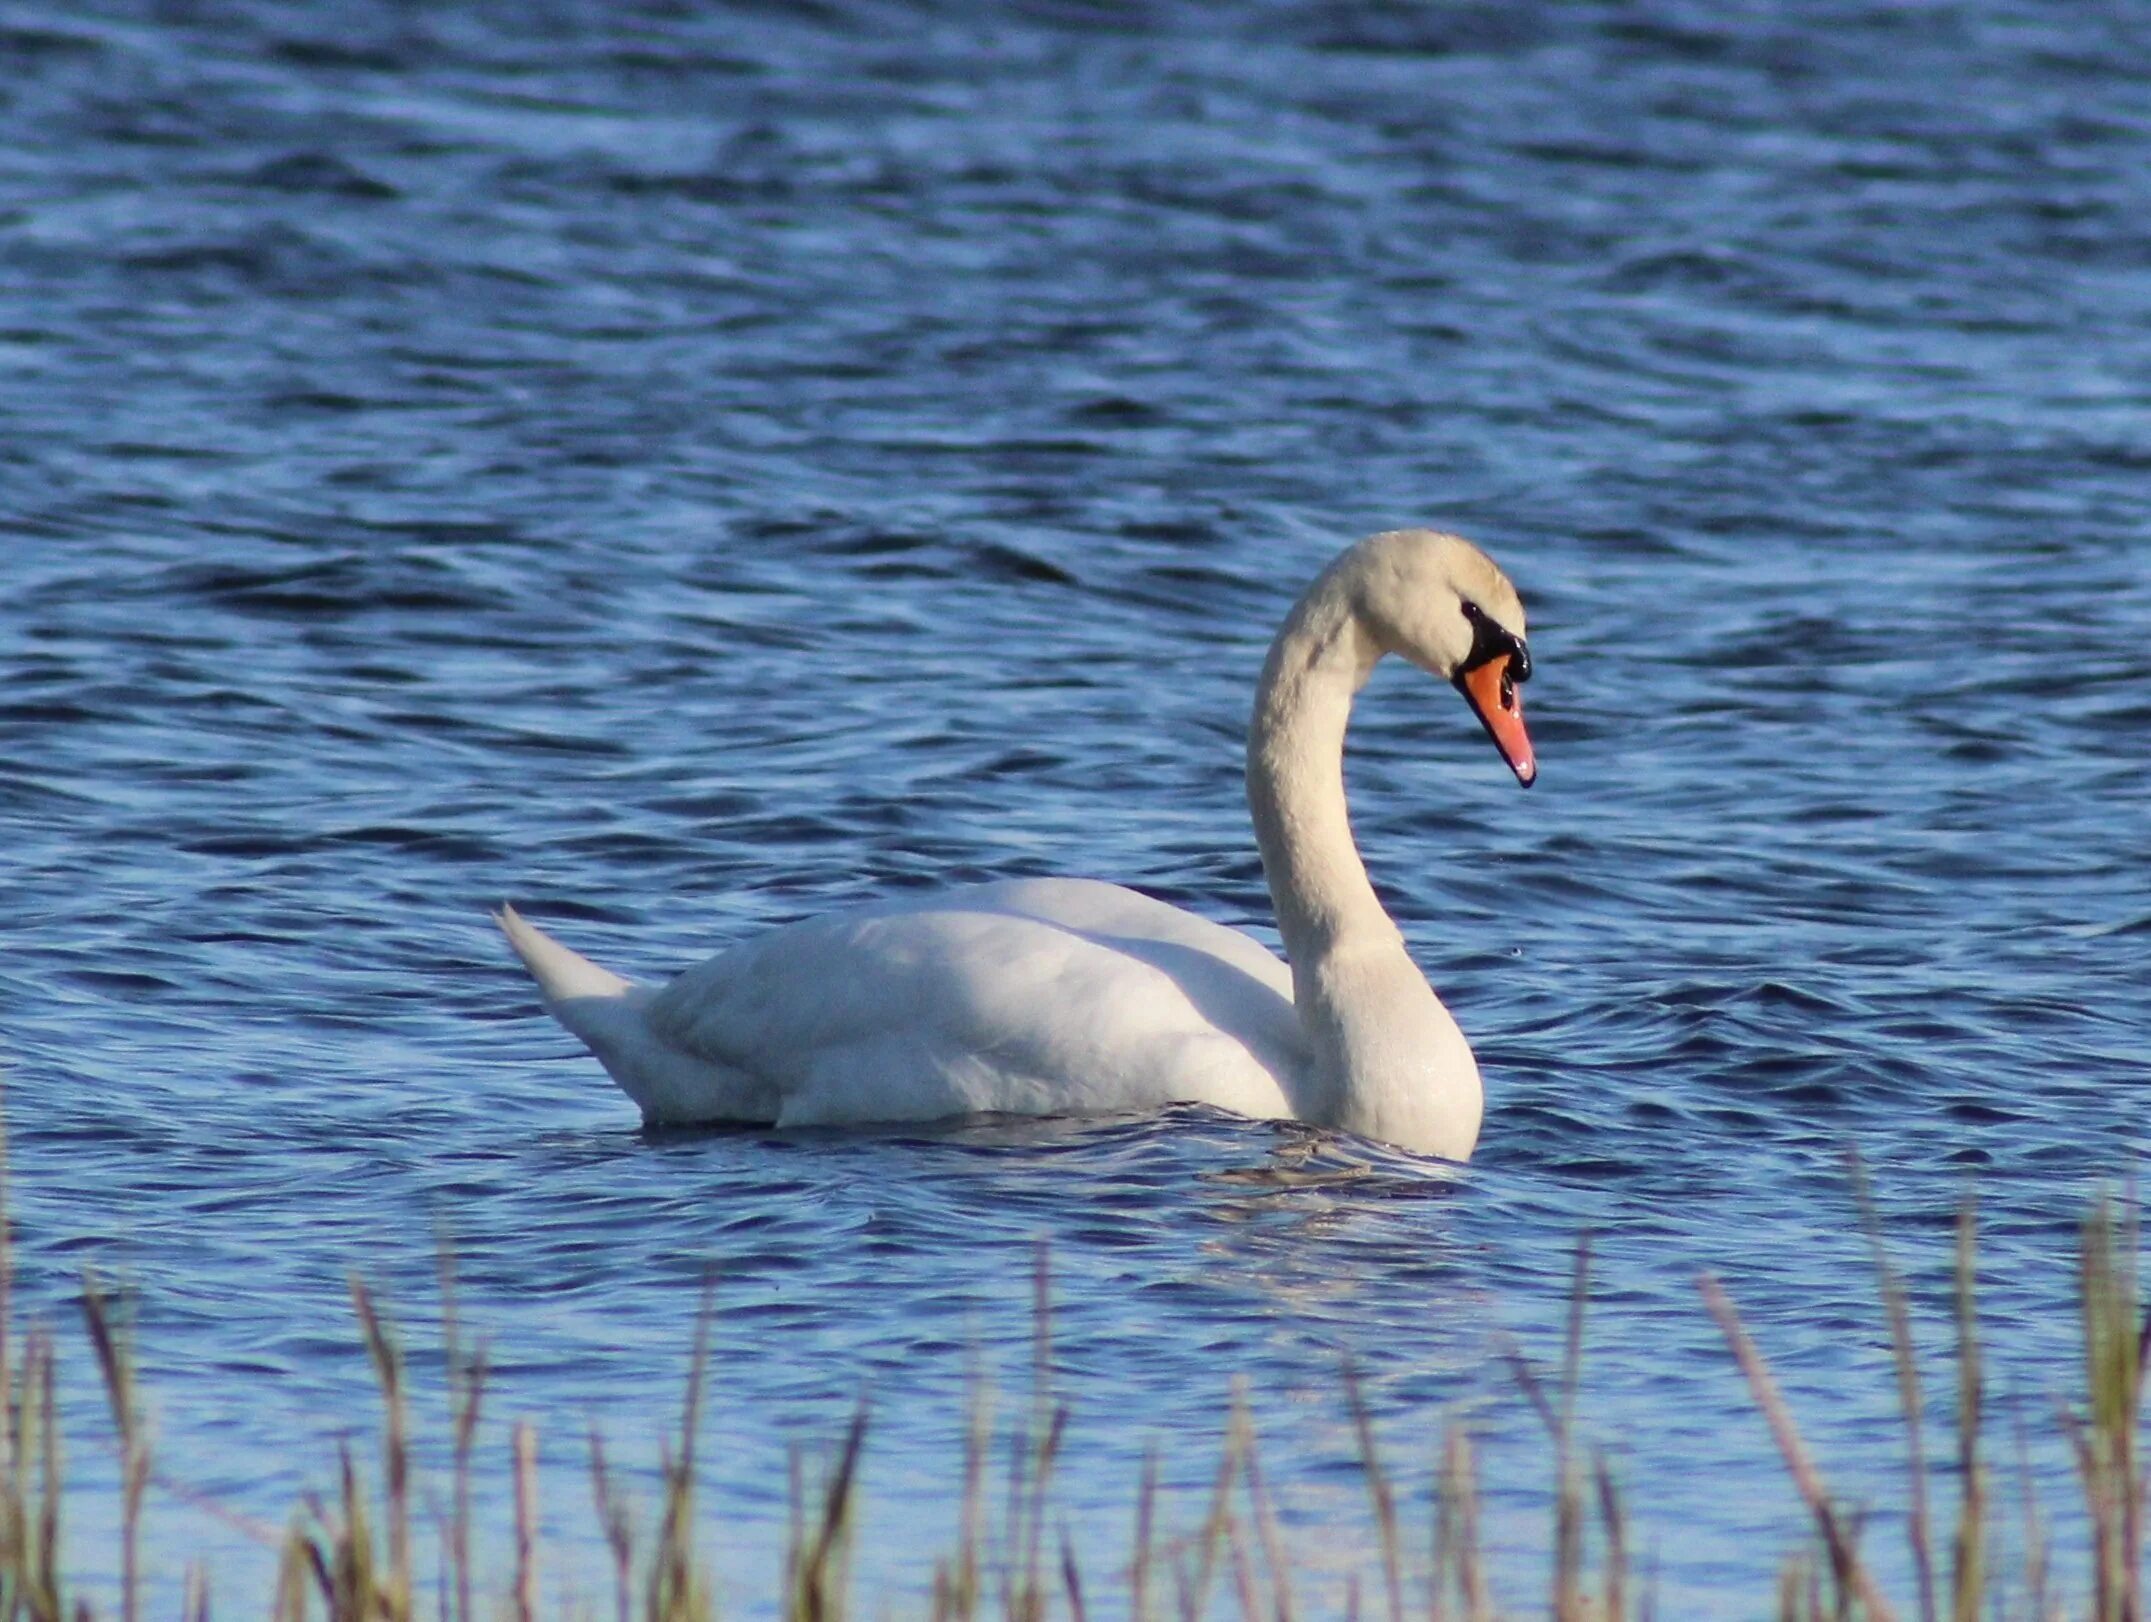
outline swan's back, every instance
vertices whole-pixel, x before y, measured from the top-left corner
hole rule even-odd
[[[776,929],[708,960],[636,1004],[640,1022],[657,1047],[708,1067],[717,1093],[729,1077],[738,1107],[723,1097],[646,1099],[631,1078],[606,1061],[651,1119],[774,1119],[788,1125],[924,1119],[984,1111],[1072,1115],[1148,1109],[1193,1100],[1261,1117],[1291,1116],[1309,1062],[1285,965],[1251,938],[1115,884],[1046,878],[977,885],[843,911]]]

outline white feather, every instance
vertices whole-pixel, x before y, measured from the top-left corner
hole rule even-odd
[[[1481,1109],[1479,1074],[1465,1039],[1413,964],[1361,868],[1346,819],[1340,761],[1351,699],[1383,653],[1399,652],[1446,678],[1471,654],[1467,601],[1521,637],[1523,618],[1512,587],[1484,555],[1457,538],[1405,530],[1351,548],[1307,591],[1278,637],[1263,675],[1249,746],[1250,806],[1292,968],[1247,935],[1116,885],[1081,879],[1010,880],[860,907],[782,927],[719,954],[653,992],[597,967],[505,908],[496,916],[558,1019],[587,1044],[652,1123],[731,1121],[797,1125],[915,1121],[979,1112],[1099,1115],[1197,1101],[1258,1118],[1300,1117],[1462,1160],[1475,1144]]]

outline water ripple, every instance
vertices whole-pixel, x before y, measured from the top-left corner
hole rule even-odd
[[[1303,1542],[1357,1492],[1337,1370],[1352,1358],[1386,1431],[1417,1446],[1451,1412],[1481,1425],[1505,1571],[1530,1570],[1543,1451],[1496,1354],[1554,1342],[1576,1232],[1596,1230],[1593,1409],[1651,1526],[1668,1608],[1717,1615],[1762,1589],[1799,1519],[1691,1288],[1699,1265],[1724,1274],[1850,1491],[1884,1500],[1891,1379],[1840,1162],[1863,1147],[1926,1322],[1946,1316],[1946,1226],[1970,1186],[1986,1213],[1994,1383],[2043,1393],[2068,1341],[2067,1260],[2085,1191],[2142,1157],[2151,930],[2139,737],[2151,709],[2143,485],[2151,107],[2122,18],[1992,1],[1941,17],[1850,0],[1780,19],[1653,5],[1417,9],[1287,0],[1233,14],[1024,6],[992,30],[836,0],[811,9],[625,13],[278,9],[0,21],[8,229],[0,248],[0,603],[8,1097],[25,1298],[64,1317],[86,1262],[133,1277],[164,1453],[241,1510],[275,1520],[371,1409],[344,1295],[357,1269],[428,1339],[437,1232],[453,1237],[466,1314],[491,1332],[505,1407],[644,1438],[680,1371],[705,1275],[719,1280],[717,1494],[743,1547],[775,1553],[787,1451],[874,1394],[867,1576],[917,1583],[960,1452],[972,1368],[1025,1380],[1038,1247],[1050,1253],[1074,1523],[1124,1525],[1146,1444],[1173,1437],[1167,1475],[1199,1492],[1233,1371],[1247,1374]],[[984,1122],[889,1135],[644,1134],[510,970],[483,909],[513,895],[628,972],[653,976],[777,921],[926,884],[1030,872],[1101,873],[1266,933],[1268,908],[1240,804],[1239,728],[1270,625],[1336,543],[1405,520],[1465,527],[1504,558],[1532,604],[1543,787],[1520,799],[1446,693],[1385,670],[1354,726],[1354,818],[1378,884],[1483,1057],[1492,1109],[1471,1169],[1187,1109],[1157,1121]],[[170,1509],[169,1548],[218,1550],[242,1590],[260,1557]]]

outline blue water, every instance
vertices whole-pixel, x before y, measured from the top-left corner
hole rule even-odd
[[[1938,1346],[1951,1215],[1977,1190],[1995,1398],[2038,1419],[2071,1382],[2070,1254],[2088,1193],[2142,1157],[2151,1074],[2151,547],[2151,33],[2129,9],[2008,4],[1154,5],[686,7],[291,5],[0,7],[0,1007],[22,1298],[77,1354],[80,1269],[130,1280],[164,1466],[186,1487],[273,1526],[375,1412],[345,1293],[356,1270],[394,1303],[433,1401],[438,1235],[497,1362],[482,1497],[500,1524],[510,1417],[540,1422],[558,1580],[596,1585],[579,1450],[593,1422],[649,1483],[708,1270],[719,1278],[707,1488],[725,1599],[751,1611],[775,1586],[789,1449],[822,1449],[871,1395],[860,1585],[909,1612],[950,1529],[972,1369],[1023,1389],[1039,1242],[1055,1277],[1054,1380],[1075,1411],[1056,1502],[1100,1584],[1124,1555],[1142,1457],[1158,1448],[1180,1525],[1198,1518],[1233,1375],[1244,1375],[1301,1558],[1335,1575],[1368,1554],[1339,1365],[1354,1360],[1399,1473],[1423,1480],[1446,1418],[1477,1428],[1504,1581],[1534,1591],[1551,1464],[1501,1353],[1555,1354],[1576,1235],[1597,1233],[1587,1416],[1623,1478],[1665,1615],[1755,1615],[1801,1517],[1693,1285],[1716,1268],[1773,1355],[1835,1486],[1884,1510],[1900,1501],[1888,1356],[1840,1161],[1858,1143]],[[649,1138],[597,1067],[543,1017],[484,914],[508,897],[611,966],[654,978],[769,924],[923,885],[1038,872],[1105,876],[1266,932],[1238,768],[1246,696],[1277,616],[1336,546],[1403,522],[1461,528],[1502,559],[1530,604],[1541,786],[1523,795],[1448,690],[1385,670],[1355,724],[1349,783],[1369,867],[1487,1072],[1488,1125],[1468,1170],[1227,1118]],[[228,1520],[160,1491],[150,1509],[154,1579],[208,1558],[225,1607],[258,1604],[271,1558]],[[85,1568],[110,1514],[101,1399],[79,1354],[66,1392]]]

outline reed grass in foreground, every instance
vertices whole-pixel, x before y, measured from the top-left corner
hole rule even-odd
[[[909,1604],[936,1622],[1085,1622],[1095,1610],[1149,1620],[1236,1617],[1271,1622],[1338,1613],[1396,1622],[1486,1622],[1500,1615],[1605,1622],[1652,1614],[1631,1568],[1631,1520],[1607,1463],[1576,1434],[1590,1264],[1580,1245],[1560,1367],[1550,1375],[1512,1354],[1517,1388],[1547,1429],[1554,1477],[1546,1589],[1525,1605],[1497,1601],[1481,1545],[1479,1482],[1469,1433],[1453,1428],[1440,1442],[1441,1468],[1429,1514],[1401,1507],[1356,1378],[1345,1369],[1340,1400],[1355,1429],[1367,1498],[1369,1568],[1315,1600],[1283,1534],[1245,1403],[1236,1397],[1207,1502],[1192,1528],[1164,1531],[1155,1469],[1146,1470],[1129,1545],[1099,1566],[1051,1513],[1053,1476],[1070,1415],[1051,1395],[1049,1289],[1040,1257],[1035,1392],[1013,1433],[997,1441],[979,1401],[949,1491],[961,1503],[955,1547],[939,1560],[930,1595]],[[2141,1398],[2151,1334],[2139,1297],[2135,1212],[2100,1198],[2083,1221],[2078,1274],[2083,1366],[2081,1399],[2052,1416],[2076,1462],[2090,1567],[2071,1583],[2057,1576],[2018,1437],[2017,1496],[2006,1512],[1997,1500],[1978,1335],[1974,1222],[1968,1206],[1956,1233],[1952,1524],[1938,1545],[1926,1414],[1905,1289],[1886,1253],[1857,1160],[1852,1173],[1895,1358],[1904,1437],[1912,1593],[1889,1595],[1861,1548],[1859,1519],[1831,1493],[1738,1310],[1713,1277],[1700,1286],[1815,1527],[1812,1543],[1787,1553],[1775,1592],[1726,1599],[1729,1609],[1799,1622],[2006,1618],[2144,1622],[2144,1479],[2139,1449]],[[445,1490],[419,1490],[403,1351],[364,1285],[352,1282],[353,1307],[384,1405],[376,1459],[337,1455],[327,1490],[304,1498],[280,1538],[276,1588],[258,1601],[277,1622],[472,1622],[476,1619],[700,1622],[715,1615],[711,1572],[697,1544],[696,1461],[711,1338],[705,1301],[676,1431],[664,1448],[655,1516],[638,1518],[598,1435],[587,1438],[590,1517],[610,1562],[604,1598],[565,1604],[540,1593],[535,1435],[526,1423],[511,1430],[514,1490],[505,1569],[479,1569],[471,1485],[489,1381],[486,1353],[464,1339],[445,1263],[443,1315],[450,1459]],[[88,1338],[109,1403],[120,1478],[118,1547],[63,1559],[66,1482],[55,1415],[59,1342],[48,1328],[15,1326],[5,1223],[0,1226],[0,1622],[92,1622],[93,1608],[69,1591],[69,1571],[109,1573],[123,1622],[141,1616],[140,1527],[158,1474],[145,1426],[122,1305],[91,1277],[81,1296]],[[857,1479],[871,1424],[863,1405],[818,1472],[793,1459],[789,1535],[774,1593],[753,1609],[804,1622],[891,1614],[888,1597],[854,1595],[847,1568],[859,1529]],[[196,1570],[185,1585],[184,1622],[208,1622],[209,1575]],[[1994,1535],[2004,1514],[2016,1523],[2013,1564],[1996,1561]],[[415,1504],[439,1504],[429,1527],[414,1529]]]

